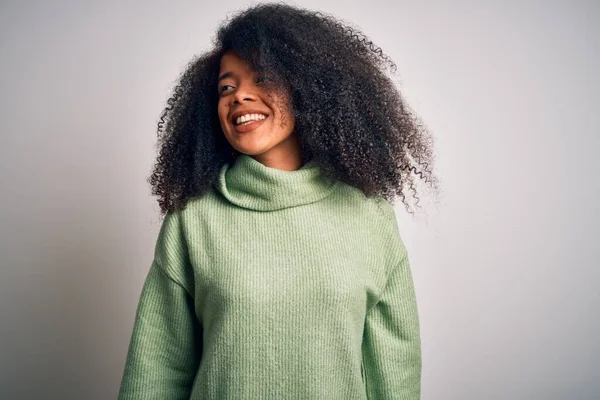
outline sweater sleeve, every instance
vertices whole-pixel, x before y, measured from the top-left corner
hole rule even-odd
[[[385,287],[377,303],[368,311],[365,321],[363,340],[363,364],[367,397],[371,400],[419,400],[421,391],[421,344],[418,311],[408,255],[396,228],[394,231],[396,262],[388,275]]]
[[[186,264],[178,223],[173,214],[166,216],[157,242],[155,256],[145,280],[138,304],[119,394],[118,400],[157,399],[189,399],[201,354],[201,328],[195,315],[193,293],[190,289],[190,283],[184,280]]]

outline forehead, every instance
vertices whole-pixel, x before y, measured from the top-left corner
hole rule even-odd
[[[222,56],[220,62],[220,73],[226,72],[245,73],[251,74],[250,73],[254,72],[246,61],[244,60],[235,53],[231,51],[226,51]]]

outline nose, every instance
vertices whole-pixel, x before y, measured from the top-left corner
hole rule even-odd
[[[244,84],[240,84],[237,89],[233,97],[233,104],[239,104],[244,101],[248,101],[248,100],[252,101],[256,99],[255,88],[251,84],[248,83]]]

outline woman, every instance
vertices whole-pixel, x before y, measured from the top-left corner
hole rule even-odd
[[[412,172],[426,179],[435,189],[435,179],[426,167],[433,161],[427,132],[410,111],[381,67],[394,64],[360,34],[327,15],[280,4],[258,4],[240,13],[218,29],[214,49],[193,61],[185,71],[159,122],[160,155],[150,180],[164,215],[152,263],[140,298],[119,395],[119,399],[420,399],[421,347],[416,299],[407,255],[390,201],[398,193],[406,204],[403,187],[406,183],[414,193]]]

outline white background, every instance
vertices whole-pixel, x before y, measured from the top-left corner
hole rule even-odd
[[[594,399],[600,394],[600,269],[598,196],[600,192],[598,150],[600,146],[600,60],[599,3],[591,1],[391,2],[302,1],[295,4],[328,12],[357,25],[396,62],[404,96],[436,136],[437,170],[444,191],[439,210],[431,207],[427,221],[410,218],[399,202],[396,207],[402,235],[409,250],[418,299],[423,343],[423,400],[539,399]],[[58,1],[2,1],[0,8],[0,397],[8,399],[116,399],[140,290],[149,267],[159,226],[158,207],[146,181],[155,157],[156,121],[180,72],[194,55],[207,50],[220,20],[251,3],[186,1],[86,2]]]

